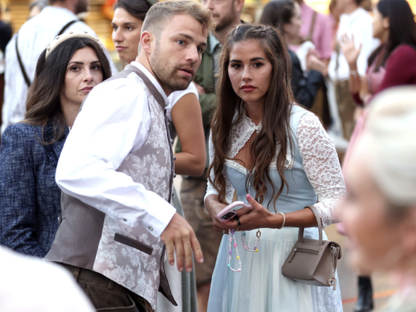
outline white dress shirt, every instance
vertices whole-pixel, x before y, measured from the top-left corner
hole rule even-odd
[[[35,70],[39,56],[42,52],[55,38],[63,27],[68,22],[79,19],[76,15],[68,9],[50,6],[43,9],[41,13],[29,20],[22,26],[18,33],[18,46],[20,55],[25,69],[30,81],[33,82],[35,75]],[[24,118],[26,111],[26,103],[28,88],[26,84],[18,62],[15,44],[16,36],[15,34],[6,47],[6,61],[4,101],[2,115],[3,120],[1,130],[2,134],[8,125],[19,122]],[[65,32],[76,31],[87,31],[92,35],[96,36],[95,32],[87,25],[81,21],[77,21],[68,28]],[[113,74],[117,73],[117,69],[111,59],[109,53],[105,49],[105,52],[109,60]]]
[[[342,14],[340,18],[339,27],[337,31],[337,41],[340,41],[343,34],[347,34],[349,37],[354,36],[354,41],[357,48],[362,45],[360,54],[357,61],[357,68],[360,76],[364,76],[366,73],[368,59],[370,55],[379,44],[379,40],[373,38],[372,18],[369,13],[362,8],[358,8],[353,12],[349,14]],[[334,81],[340,81],[349,79],[349,66],[347,60],[340,49],[339,56],[336,51],[333,51],[330,61],[328,71],[329,77]],[[338,69],[337,66],[337,57],[338,59]]]
[[[116,170],[131,151],[139,150],[145,143],[150,132],[151,121],[146,90],[137,83],[131,79],[117,79],[97,85],[89,95],[76,119],[67,139],[59,160],[56,172],[56,182],[63,191],[74,197],[133,228],[139,224],[146,228],[154,236],[160,236],[177,210],[154,192],[147,190],[142,184],[136,183],[127,175]],[[135,61],[130,64],[141,69],[152,82],[163,97],[166,104],[168,100],[162,88],[153,75],[143,66]],[[136,79],[141,79],[135,74]]]
[[[84,293],[69,272],[56,264],[50,263],[37,258],[22,255],[0,246],[0,311],[7,312],[90,312],[96,311]]]

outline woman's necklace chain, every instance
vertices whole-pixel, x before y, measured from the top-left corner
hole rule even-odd
[[[254,252],[258,253],[259,249],[260,242],[261,232],[259,229],[256,234],[257,240],[254,248],[251,248],[246,245],[245,236],[246,238],[246,232],[244,231],[242,231],[241,240],[242,240],[244,249],[250,252]]]
[[[236,242],[235,231],[232,229],[231,231],[230,229],[231,235],[229,233],[229,244],[228,267],[231,271],[236,272],[240,272],[242,269],[241,261],[238,250],[237,244]],[[236,253],[236,258],[238,261],[239,266],[238,269],[235,269],[231,267],[231,263],[232,253],[231,245],[234,240],[234,246]]]
[[[235,230],[231,229],[233,230],[230,230],[229,238],[228,251],[228,267],[231,271],[236,272],[240,272],[242,269],[241,259],[239,253],[236,240]],[[249,248],[251,247],[246,246],[246,240],[245,242],[246,233],[247,232],[243,231],[241,237],[243,244],[244,249],[250,252],[254,252],[258,253],[259,249],[260,242],[261,232],[259,229],[256,234],[257,238],[254,248]],[[238,268],[236,269],[231,267],[232,251],[232,243],[235,249],[236,257],[236,258],[238,262]]]

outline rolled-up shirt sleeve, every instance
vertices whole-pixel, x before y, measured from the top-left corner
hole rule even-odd
[[[99,85],[90,93],[81,110],[67,139],[58,164],[56,174],[56,181],[62,191],[97,209],[115,219],[134,229],[139,225],[144,226],[153,236],[160,236],[176,212],[175,208],[156,193],[146,189],[142,184],[134,182],[130,176],[117,170],[129,153],[140,149],[146,141],[150,132],[151,122],[146,91],[141,92],[137,90],[140,86],[135,81],[128,79],[117,79]]]

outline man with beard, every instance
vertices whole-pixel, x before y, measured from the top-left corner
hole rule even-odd
[[[202,0],[202,4],[206,7],[211,10],[213,20],[215,24],[215,30],[210,33],[207,40],[208,45],[203,55],[201,64],[195,77],[194,82],[198,90],[202,113],[207,155],[207,162],[206,169],[208,168],[209,157],[208,142],[211,118],[216,105],[215,87],[219,63],[220,52],[230,30],[241,22],[240,17],[244,4],[244,0]],[[198,303],[198,310],[201,312],[206,311],[209,293],[211,279],[222,234],[214,231],[210,215],[204,206],[204,196],[206,191],[207,179],[207,169],[203,175],[199,177],[183,176],[180,195],[185,215],[188,221],[193,228],[200,243],[205,256],[205,260],[203,264],[195,263],[197,287]],[[176,153],[181,151],[180,142],[178,142]]]
[[[203,255],[198,241],[190,225],[179,215],[171,204],[174,172],[174,160],[166,113],[167,98],[173,91],[186,89],[194,77],[207,44],[207,37],[211,24],[211,12],[198,2],[193,0],[159,2],[153,5],[146,15],[140,37],[138,57],[120,73],[95,87],[86,99],[63,148],[56,172],[56,181],[62,192],[62,220],[51,249],[45,259],[60,263],[72,272],[97,309],[109,310],[148,311],[156,310],[156,297],[159,289],[175,306],[164,272],[165,246],[168,261],[172,266],[176,257],[178,271],[192,272],[192,253],[198,262],[203,262]]]
[[[4,102],[2,112],[2,123],[1,132],[3,133],[7,126],[22,121],[26,112],[26,102],[28,89],[34,78],[37,61],[40,54],[60,33],[86,31],[90,34],[96,36],[93,30],[83,22],[79,20],[76,14],[88,11],[89,0],[49,0],[49,5],[45,8],[37,15],[26,22],[8,44],[6,50],[6,60]],[[105,51],[109,59],[113,74],[118,72],[107,51]]]

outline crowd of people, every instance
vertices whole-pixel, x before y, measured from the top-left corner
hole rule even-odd
[[[294,257],[294,252],[317,255],[312,249],[292,250],[302,234],[311,241],[320,238],[320,229],[336,222],[339,232],[349,237],[349,261],[359,274],[356,312],[371,311],[374,307],[370,275],[375,271],[393,272],[399,289],[382,311],[413,311],[416,307],[416,225],[415,168],[416,142],[412,138],[416,123],[416,21],[407,0],[378,0],[371,12],[362,7],[364,0],[332,0],[329,16],[316,12],[302,0],[271,0],[262,9],[257,25],[241,21],[245,0],[167,0],[118,0],[114,6],[112,40],[124,69],[120,73],[96,33],[76,15],[88,10],[88,0],[38,0],[31,4],[30,19],[0,47],[4,60],[4,99],[2,109],[0,164],[0,264],[0,311],[153,311],[192,312],[273,311],[330,312],[343,311],[338,275],[334,268],[328,287],[283,276],[282,267]],[[232,217],[222,218],[230,203],[243,202],[243,209],[230,210]],[[173,181],[176,175],[182,175],[180,193],[176,192]],[[19,300],[15,293],[29,297],[30,301]]]

